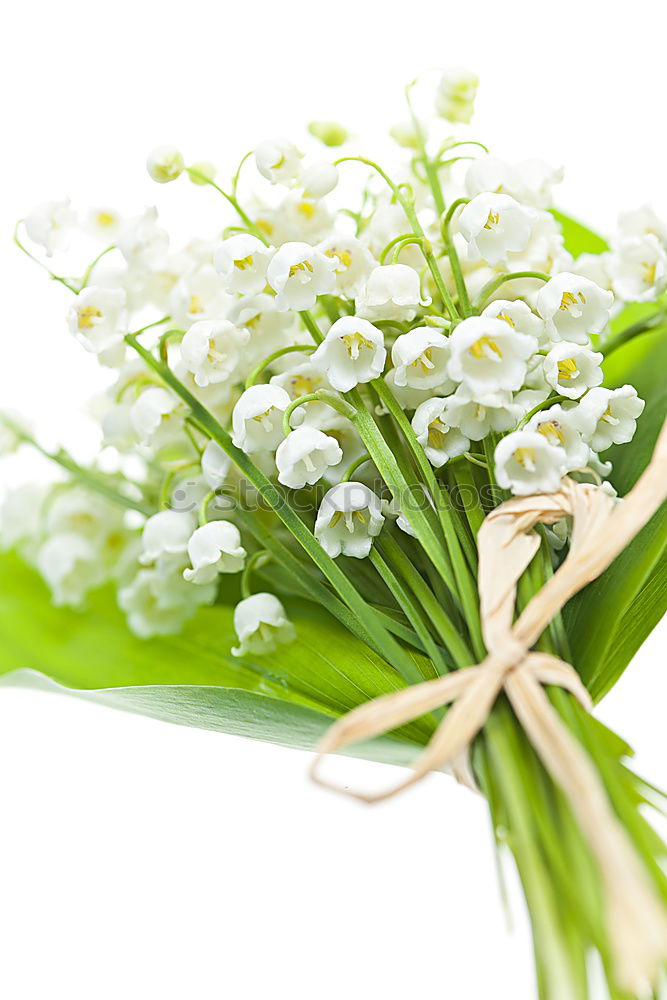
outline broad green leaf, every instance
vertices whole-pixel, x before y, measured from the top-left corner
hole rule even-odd
[[[179,723],[246,735],[291,746],[312,747],[333,719],[370,698],[405,686],[401,678],[363,644],[307,602],[291,601],[288,610],[297,628],[298,640],[265,657],[245,656],[237,659],[230,652],[235,643],[231,607],[219,604],[201,610],[179,635],[140,641],[130,633],[109,588],[93,594],[84,614],[53,606],[43,581],[15,555],[0,556],[0,616],[3,622],[0,674],[10,683],[26,683],[34,670],[62,688],[99,701]],[[361,750],[370,759],[407,761],[433,730],[425,719]]]
[[[564,613],[575,664],[595,698],[599,698],[611,688],[644,640],[667,609],[667,587],[665,581],[667,557],[667,504],[663,506],[631,544],[602,576],[569,602]],[[605,366],[605,382],[611,387],[626,383],[634,384],[647,403],[632,444],[612,448],[602,457],[611,459],[614,465],[611,480],[622,497],[628,492],[650,460],[657,437],[667,414],[667,387],[663,381],[667,358],[667,328],[636,339],[612,354]]]
[[[609,249],[607,242],[597,234],[582,224],[557,210],[552,210],[552,214],[561,227],[564,237],[565,247],[575,258],[583,253],[599,254]]]

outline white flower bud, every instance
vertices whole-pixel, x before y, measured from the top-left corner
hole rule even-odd
[[[189,168],[188,175],[191,182],[197,186],[205,186],[206,184],[215,180],[217,169],[215,165],[209,161],[198,161]]]
[[[544,376],[548,384],[562,395],[572,399],[579,399],[589,388],[599,386],[603,380],[601,365],[603,358],[602,354],[576,344],[565,341],[554,346],[544,359]]]
[[[358,482],[343,482],[329,490],[323,499],[316,519],[314,533],[324,550],[333,558],[342,554],[350,557],[363,558],[369,554],[374,536],[378,536],[384,522],[381,503],[376,494],[363,484]]]
[[[349,137],[349,132],[344,126],[338,123],[329,121],[314,121],[308,124],[308,132],[328,147],[337,147],[343,145]]]
[[[290,402],[290,398],[286,391],[278,385],[253,385],[244,391],[234,408],[232,417],[233,443],[248,454],[259,451],[273,451],[283,438],[282,425],[282,417]]]
[[[290,184],[296,181],[301,173],[301,159],[302,155],[290,140],[280,139],[268,140],[260,144],[255,150],[255,159],[258,170],[270,183]]]
[[[607,324],[614,297],[612,293],[600,287],[587,278],[568,272],[561,272],[553,277],[541,287],[537,297],[537,312],[545,320],[548,335],[554,341],[568,341],[583,345],[588,344],[590,335],[600,334]]]
[[[317,482],[332,468],[340,464],[344,453],[334,438],[311,426],[301,426],[290,433],[277,449],[275,458],[279,482],[292,489],[299,489]]]
[[[242,570],[245,560],[246,552],[241,543],[241,536],[237,527],[229,521],[215,520],[196,528],[187,543],[187,550],[192,568],[186,568],[183,572],[184,579],[199,585],[211,583],[221,573],[234,573]]]
[[[466,452],[470,446],[470,440],[462,434],[460,430],[449,422],[447,410],[448,399],[435,397],[419,405],[412,419],[412,426],[418,441],[423,447],[426,455],[433,467],[440,468],[451,459]]]
[[[212,491],[220,488],[226,480],[231,466],[231,460],[216,441],[209,441],[202,454],[201,463],[202,473],[205,481]]]
[[[475,98],[479,82],[478,77],[469,70],[462,68],[450,68],[442,73],[436,94],[435,104],[437,114],[451,122],[470,123],[473,114]]]
[[[514,198],[504,194],[486,193],[474,197],[463,209],[458,220],[460,232],[468,243],[468,256],[470,260],[482,259],[492,267],[504,261],[508,253],[524,251],[529,244],[536,218],[534,211],[519,204]]]
[[[78,294],[69,310],[67,317],[69,329],[88,352],[99,354],[121,343],[126,331],[126,292],[121,288],[106,288],[89,286]]]
[[[319,243],[317,248],[335,263],[335,293],[352,299],[357,294],[371,272],[376,266],[376,262],[367,248],[355,236],[344,236],[336,234]]]
[[[69,198],[62,201],[49,201],[35,207],[26,218],[24,223],[27,235],[34,242],[43,247],[49,257],[56,253],[66,249],[69,241],[70,234],[76,223],[76,215],[71,208]]]
[[[234,610],[234,626],[240,645],[232,650],[233,655],[238,656],[249,654],[262,654],[275,651],[277,643],[289,643],[296,638],[295,629],[287,617],[283,605],[275,596],[268,593],[257,593],[239,602]]]
[[[358,384],[368,382],[382,374],[386,358],[386,351],[382,332],[366,320],[353,316],[344,316],[337,320],[330,328],[325,338],[311,357],[311,362],[325,372],[332,387],[342,392],[348,391]]]
[[[419,274],[412,268],[404,264],[378,266],[372,270],[356,299],[356,314],[371,321],[396,319],[410,321],[414,318],[419,308],[430,304],[431,298],[422,299]]]
[[[340,176],[337,169],[332,163],[324,162],[314,164],[305,170],[300,180],[300,184],[304,198],[316,201],[324,197],[336,188]]]
[[[133,404],[130,413],[131,424],[139,437],[146,442],[156,436],[164,428],[173,422],[169,419],[175,414],[178,407],[178,399],[165,389],[155,387],[144,390]]]
[[[79,534],[71,533],[51,534],[37,552],[37,568],[51,590],[53,603],[57,606],[80,607],[88,592],[103,583],[106,575],[93,543]]]
[[[267,271],[267,280],[276,293],[276,306],[279,311],[295,310],[300,311],[309,309],[315,304],[318,295],[332,293],[335,283],[335,262],[313,246],[300,242],[287,242],[281,246],[270,261]]]
[[[142,532],[142,553],[139,560],[143,565],[150,565],[156,562],[164,555],[177,555],[184,554],[187,550],[188,542],[196,525],[196,520],[191,513],[172,510],[163,510],[147,519]]]
[[[261,240],[250,234],[237,234],[226,239],[216,251],[214,258],[215,269],[221,277],[226,291],[241,293],[245,295],[262,292],[266,284],[266,275],[268,264],[275,252],[275,248],[266,246]]]
[[[147,158],[146,164],[149,175],[155,181],[159,183],[168,183],[178,178],[184,169],[184,162],[181,152],[174,147],[165,145],[153,149]]]
[[[494,456],[496,478],[499,485],[519,496],[537,493],[549,493],[558,490],[567,466],[565,449],[552,445],[545,435],[533,431],[521,430],[509,434],[500,441],[496,448]]]

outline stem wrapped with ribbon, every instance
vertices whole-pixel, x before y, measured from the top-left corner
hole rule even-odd
[[[667,426],[665,422],[650,463],[629,494],[618,503],[599,488],[565,479],[557,493],[512,498],[488,514],[478,534],[480,614],[488,656],[479,664],[376,699],[351,711],[332,725],[320,745],[312,765],[312,777],[318,783],[369,802],[384,800],[422,779],[429,771],[458,766],[484,725],[499,694],[503,692],[549,774],[566,795],[601,871],[606,915],[618,982],[625,989],[639,992],[654,976],[667,955],[667,915],[611,806],[595,767],[553,708],[543,688],[547,684],[567,689],[587,710],[592,707],[590,697],[574,667],[551,655],[531,650],[552,619],[573,595],[601,574],[653,516],[667,496]],[[395,787],[376,794],[363,794],[330,783],[319,775],[323,756],[392,730],[446,704],[452,705],[427,746],[413,764],[411,775]],[[569,555],[513,623],[517,583],[541,545],[535,524],[553,524],[567,515],[574,519]]]

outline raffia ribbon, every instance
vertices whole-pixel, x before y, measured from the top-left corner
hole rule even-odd
[[[667,916],[625,831],[614,814],[595,767],[553,709],[543,685],[555,685],[570,691],[584,707],[591,709],[591,698],[573,667],[558,658],[530,650],[555,615],[576,592],[598,577],[648,522],[667,496],[667,420],[648,466],[630,493],[618,504],[597,487],[564,479],[559,492],[511,499],[492,511],[486,518],[478,534],[480,611],[484,640],[489,653],[481,663],[373,700],[354,709],[331,726],[318,748],[310,773],[315,782],[368,802],[384,800],[422,779],[428,772],[458,765],[486,721],[501,690],[505,692],[517,717],[551,777],[564,792],[599,865],[604,888],[607,922],[619,986],[638,993],[653,981],[667,954]],[[392,730],[450,702],[452,706],[423,752],[416,758],[409,777],[389,790],[370,795],[329,783],[318,774],[324,756]],[[553,524],[568,514],[574,519],[570,547],[566,559],[513,623],[517,582],[539,548],[540,538],[533,529],[537,523]]]

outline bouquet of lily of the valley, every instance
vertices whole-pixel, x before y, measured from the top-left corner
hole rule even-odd
[[[1,514],[3,643],[0,670],[12,681],[33,678],[159,718],[318,751],[312,775],[324,784],[325,753],[342,751],[406,766],[404,786],[433,770],[447,770],[487,796],[499,852],[513,855],[531,912],[540,998],[588,998],[592,955],[615,999],[655,989],[667,954],[667,883],[661,867],[666,849],[647,820],[645,806],[664,806],[663,795],[629,769],[629,746],[594,719],[591,706],[610,689],[665,609],[667,438],[658,436],[666,412],[667,312],[667,226],[647,206],[623,215],[609,243],[553,208],[552,189],[562,174],[539,161],[503,162],[467,133],[477,80],[460,70],[438,77],[434,116],[415,111],[415,86],[407,87],[408,122],[392,128],[395,163],[376,162],[335,122],[313,122],[299,145],[282,138],[263,142],[224,180],[209,162],[187,163],[169,146],[151,153],[147,170],[159,184],[187,176],[210,201],[210,230],[174,247],[152,208],[131,218],[103,206],[78,217],[68,201],[42,204],[17,225],[16,244],[63,287],[69,331],[106,375],[106,387],[90,405],[99,426],[99,456],[88,465],[49,445],[22,415],[1,412],[1,449],[37,448],[59,471],[50,483],[6,490]]]

